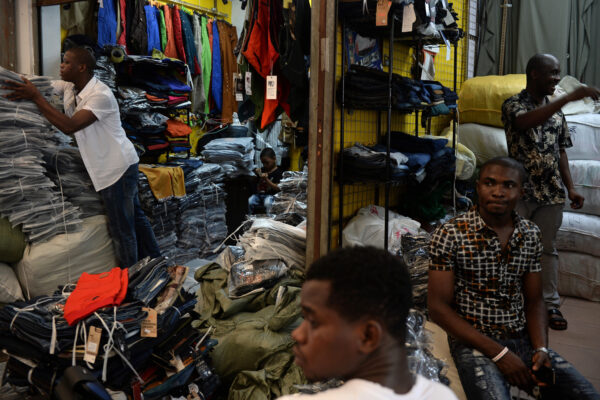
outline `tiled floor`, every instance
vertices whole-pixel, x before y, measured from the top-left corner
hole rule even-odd
[[[595,302],[569,297],[562,297],[561,311],[568,322],[568,329],[564,331],[549,330],[549,343],[550,347],[570,362],[600,391],[600,302]]]

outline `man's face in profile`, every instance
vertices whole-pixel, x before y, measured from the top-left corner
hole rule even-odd
[[[301,296],[301,304],[304,320],[299,327],[292,332],[292,337],[296,342],[294,349],[295,361],[303,370],[306,377],[311,381],[316,381],[334,378],[348,378],[358,369],[365,355],[359,352],[360,336],[358,325],[347,321],[335,310],[328,306],[328,301],[330,294],[330,282],[322,280],[309,280],[303,286]]]

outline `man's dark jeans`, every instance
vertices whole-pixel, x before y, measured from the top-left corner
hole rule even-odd
[[[138,195],[138,163],[131,165],[119,180],[112,185],[100,191],[107,212],[109,229],[121,268],[126,268],[136,263],[138,259],[147,256],[154,258],[160,256],[160,250],[155,238],[152,228],[141,207]]]
[[[494,362],[483,354],[449,337],[450,350],[454,360],[466,395],[469,400],[485,399],[490,400],[511,400],[510,391],[510,386]],[[568,362],[554,351],[550,350],[550,358],[555,374],[555,384],[545,388],[540,387],[541,399],[580,400],[599,400],[600,396],[589,382]],[[508,348],[522,359],[526,365],[530,368],[532,364],[532,346],[526,334],[518,338],[501,340],[496,340],[500,344]]]

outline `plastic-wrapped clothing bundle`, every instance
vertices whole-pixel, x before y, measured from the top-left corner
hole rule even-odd
[[[150,107],[150,104],[146,96],[146,92],[142,89],[135,87],[123,86],[119,86],[117,90],[117,98],[121,114],[126,114],[138,112],[147,112]]]
[[[306,231],[280,222],[265,218],[260,218],[253,221],[252,226],[240,237],[239,244],[245,249],[245,254],[244,259],[248,261],[267,260],[282,260],[291,269],[295,269],[304,270],[305,260],[306,238]]]
[[[276,259],[277,260],[262,260],[249,262],[243,261],[238,262],[232,265],[228,278],[228,288],[230,297],[237,297],[249,294],[256,290],[263,290],[272,286],[287,272],[288,268],[284,262]]]
[[[114,65],[108,56],[99,56],[96,61],[96,65],[94,71],[94,76],[109,87],[114,93],[117,91],[116,82],[116,71]]]
[[[427,306],[427,293],[429,262],[429,247],[430,237],[427,232],[421,230],[416,234],[406,233],[401,236],[401,250],[398,255],[402,256],[405,263],[409,269],[413,291],[413,302],[415,307],[421,310],[426,310]]]
[[[281,191],[274,195],[274,202],[270,212],[277,215],[281,214],[294,213],[298,214],[303,217],[306,217],[307,213],[307,186],[308,174],[306,168],[303,172],[289,171],[285,171],[278,185]]]
[[[205,145],[202,154],[208,162],[220,164],[224,170],[227,178],[234,178],[243,175],[252,175],[252,171],[254,167],[254,149],[253,138],[244,137],[238,138],[224,138],[214,139]]]

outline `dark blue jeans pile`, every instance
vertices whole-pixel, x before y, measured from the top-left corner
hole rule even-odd
[[[141,337],[142,322],[148,315],[143,306],[158,309],[165,291],[172,290],[166,285],[173,282],[175,267],[169,267],[164,257],[154,259],[145,258],[128,269],[129,281],[125,301],[117,307],[100,308],[74,326],[69,326],[63,317],[63,308],[67,298],[76,285],[68,285],[58,289],[53,295],[39,297],[28,301],[9,304],[0,310],[0,348],[9,355],[6,373],[6,382],[19,386],[29,386],[49,396],[60,382],[64,370],[72,365],[86,366],[99,381],[112,390],[119,390],[131,395],[134,387],[144,393],[144,398],[153,399],[169,395],[186,397],[189,393],[188,385],[194,383],[200,388],[202,398],[211,397],[221,381],[211,368],[209,353],[216,343],[203,333],[191,327],[197,300],[191,295],[182,292],[176,296],[175,303],[157,316],[157,338]],[[84,347],[90,326],[99,327],[102,331],[95,363],[83,362]],[[185,368],[177,370],[170,362],[177,356]]]

